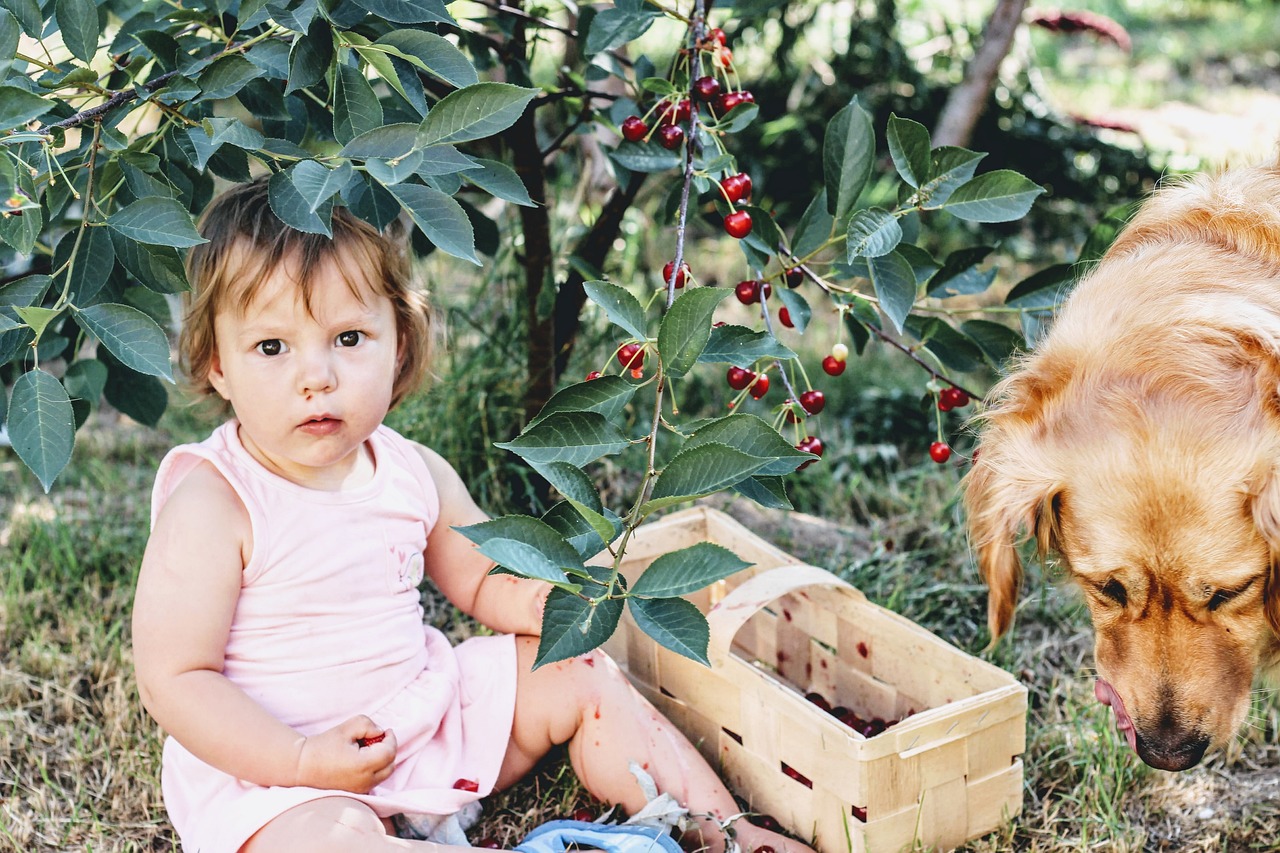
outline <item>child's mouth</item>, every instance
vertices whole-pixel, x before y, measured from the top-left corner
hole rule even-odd
[[[298,428],[309,434],[319,436],[329,435],[337,431],[341,426],[342,422],[338,419],[327,416],[319,416],[303,422]]]

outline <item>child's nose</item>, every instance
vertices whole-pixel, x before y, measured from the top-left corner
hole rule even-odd
[[[332,391],[338,382],[333,366],[332,359],[327,354],[315,354],[308,357],[303,364],[299,376],[299,391],[304,394],[322,393]]]

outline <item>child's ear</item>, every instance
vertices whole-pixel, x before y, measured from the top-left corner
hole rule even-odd
[[[211,358],[209,370],[207,374],[207,379],[210,384],[224,400],[229,400],[227,384],[225,376],[221,368],[220,356],[215,352]]]

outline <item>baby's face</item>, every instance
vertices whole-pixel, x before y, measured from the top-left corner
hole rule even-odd
[[[279,265],[266,280],[242,317],[234,310],[221,311],[215,318],[216,354],[208,377],[211,384],[232,406],[241,424],[240,437],[247,450],[269,469],[301,485],[333,489],[360,464],[362,445],[389,410],[398,364],[398,334],[392,301],[364,287],[357,297],[331,260],[313,272],[310,313],[304,305],[289,262]]]

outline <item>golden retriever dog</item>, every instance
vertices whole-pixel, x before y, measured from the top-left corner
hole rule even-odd
[[[1208,748],[1227,743],[1247,717],[1254,676],[1280,663],[1280,164],[1199,177],[1157,190],[1065,302],[1047,336],[993,389],[982,415],[979,454],[963,485],[972,548],[989,589],[988,616],[993,642],[1012,625],[1022,574],[1018,544],[1033,535],[1041,558],[1052,552],[1083,591],[1095,628],[1096,696],[1114,710],[1117,727],[1146,764],[1170,771],[1196,766]]]

